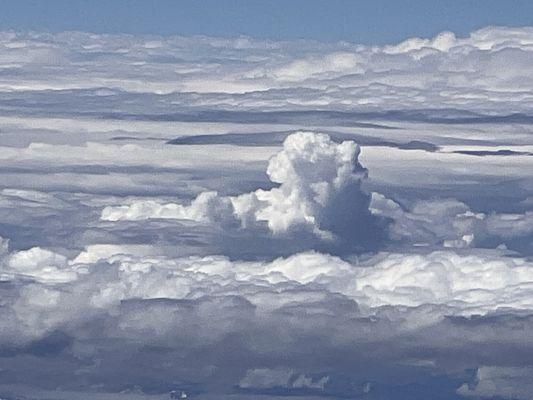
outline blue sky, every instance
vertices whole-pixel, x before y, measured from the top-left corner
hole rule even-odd
[[[397,1],[387,0],[359,1],[337,0],[273,0],[269,1],[249,0],[183,0],[179,1],[163,0],[117,0],[113,1],[97,0],[51,0],[47,1],[27,0],[7,1],[0,2],[0,29],[39,30],[50,31],[79,30],[95,32],[109,32],[193,35],[229,36],[246,35],[263,38],[284,39],[310,38],[325,41],[343,40],[362,43],[388,43],[414,36],[427,37],[444,30],[450,30],[459,35],[465,35],[478,28],[489,25],[522,26],[533,24],[533,2],[525,0],[505,1],[497,0],[447,1],[415,0]]]

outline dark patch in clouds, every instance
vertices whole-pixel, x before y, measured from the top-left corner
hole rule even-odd
[[[168,141],[167,144],[178,145],[192,145],[215,144],[229,144],[241,146],[277,146],[281,145],[287,136],[294,131],[288,132],[267,132],[255,133],[250,135],[242,134],[224,134],[188,136],[176,138]],[[397,143],[376,138],[353,134],[346,134],[342,133],[328,132],[329,136],[336,142],[341,142],[345,140],[351,140],[355,141],[361,146],[379,146],[390,147],[407,150],[415,150],[436,151],[440,148],[432,143],[414,140],[404,143]]]
[[[529,152],[514,151],[512,150],[505,149],[501,150],[496,150],[492,151],[488,150],[462,150],[454,151],[454,153],[459,154],[478,156],[532,156],[533,153]]]

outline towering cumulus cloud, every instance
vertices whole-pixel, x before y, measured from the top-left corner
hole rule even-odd
[[[327,135],[308,132],[299,132],[287,137],[283,146],[283,150],[270,160],[267,171],[269,179],[281,186],[268,191],[260,190],[234,198],[233,203],[238,216],[247,220],[251,214],[252,220],[266,222],[269,228],[274,234],[288,232],[299,229],[308,229],[318,236],[327,239],[338,237],[345,237],[368,225],[370,216],[368,209],[370,198],[361,188],[362,181],[366,178],[367,173],[358,160],[360,147],[350,140],[337,145]]]
[[[298,132],[288,136],[283,143],[283,149],[270,159],[266,173],[270,180],[280,186],[267,190],[261,189],[234,197],[223,197],[214,192],[203,192],[188,206],[170,203],[164,204],[152,200],[136,202],[127,205],[105,207],[100,218],[105,221],[138,220],[161,218],[194,220],[198,222],[219,223],[229,226],[235,223],[244,229],[260,230],[266,227],[274,236],[308,233],[323,241],[347,245],[359,245],[376,239],[375,219],[369,211],[370,196],[361,186],[367,175],[367,171],[358,161],[360,147],[352,141],[336,143],[326,134],[307,132]]]

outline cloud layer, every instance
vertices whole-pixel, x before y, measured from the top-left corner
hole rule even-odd
[[[43,91],[54,90],[50,98],[76,98],[75,92],[84,93],[84,102],[75,101],[69,105],[79,112],[108,112],[110,103],[130,115],[138,113],[172,113],[176,106],[186,109],[292,109],[375,110],[446,108],[492,113],[528,112],[531,107],[532,76],[529,71],[531,61],[533,34],[532,28],[487,27],[460,39],[450,32],[443,32],[430,39],[412,38],[398,44],[383,46],[366,46],[343,42],[327,44],[310,41],[288,42],[262,41],[244,37],[233,39],[198,37],[170,37],[90,34],[77,32],[51,34],[6,32],[0,34],[2,76],[0,84],[6,103],[10,97],[27,96],[41,98]],[[124,106],[124,99],[129,99],[129,106]],[[27,109],[21,103],[17,108]]]
[[[529,399],[533,374],[533,270],[532,87],[533,29],[488,27],[461,38],[446,31],[432,38],[415,38],[386,46],[364,46],[348,43],[280,42],[238,38],[178,37],[20,32],[0,32],[0,236],[0,297],[0,398],[5,399],[169,399],[185,393],[191,399],[410,399],[455,400],[470,398]]]

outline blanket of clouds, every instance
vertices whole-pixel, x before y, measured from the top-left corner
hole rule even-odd
[[[531,399],[533,391],[533,113],[533,28],[487,27],[460,39],[449,32],[380,47],[348,43],[280,42],[241,38],[179,37],[22,32],[0,32],[0,396],[1,400],[74,399],[365,399],[372,400]]]

